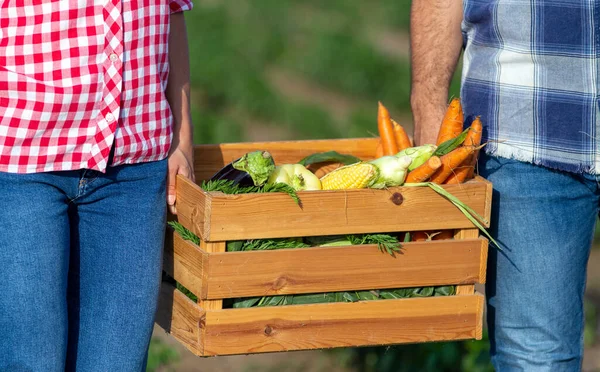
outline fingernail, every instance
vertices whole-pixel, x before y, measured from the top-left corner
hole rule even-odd
[[[168,198],[168,203],[169,205],[173,205],[175,203],[175,199],[176,199],[174,195],[169,195]]]

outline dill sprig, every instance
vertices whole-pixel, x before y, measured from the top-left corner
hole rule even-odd
[[[232,180],[214,180],[210,181],[202,181],[201,188],[207,192],[218,191],[227,194],[263,193],[274,192],[284,192],[291,196],[296,203],[300,205],[300,200],[295,190],[290,186],[284,183],[266,184],[262,186],[241,186]]]
[[[173,221],[169,221],[168,224],[170,226],[185,240],[191,241],[197,245],[201,244],[200,243],[200,238],[181,224],[179,222]]]
[[[385,252],[391,255],[391,256],[395,256],[395,253],[399,253],[402,246],[398,239],[392,235],[384,234],[363,234],[361,235],[348,235],[347,238],[353,245],[370,244],[376,244],[381,252]]]

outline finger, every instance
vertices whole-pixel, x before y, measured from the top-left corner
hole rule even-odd
[[[195,177],[194,173],[189,165],[184,165],[186,166],[180,166],[178,172],[178,174],[180,174],[194,182],[195,182]]]
[[[175,187],[176,183],[176,179],[178,171],[178,167],[173,169],[169,169],[167,179],[167,203],[172,214],[176,214],[175,201],[176,203],[176,189]]]

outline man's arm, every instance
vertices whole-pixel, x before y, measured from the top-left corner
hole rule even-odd
[[[448,91],[462,48],[462,39],[461,24],[463,16],[462,0],[412,0],[411,12],[410,40],[411,46],[411,105],[415,126],[414,137],[416,144],[435,144],[438,131],[448,103]]]
[[[189,57],[187,35],[184,13],[180,12],[170,15],[169,54],[170,72],[166,92],[166,96],[171,108],[173,116],[173,139],[169,155],[168,165],[169,169],[168,176],[167,201],[172,213],[177,213],[174,206],[175,200],[175,184],[177,175],[180,174],[193,180],[194,176],[193,167],[193,129],[190,112],[190,84]]]

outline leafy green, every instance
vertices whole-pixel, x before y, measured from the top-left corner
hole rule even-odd
[[[234,181],[230,180],[216,180],[210,181],[202,181],[201,188],[207,192],[218,191],[227,194],[263,193],[276,192],[284,192],[291,196],[296,203],[300,205],[300,199],[295,190],[290,186],[284,183],[266,184],[262,186],[241,186]]]
[[[341,154],[335,151],[327,151],[329,152],[324,152],[312,154],[299,161],[299,164],[306,166],[312,164],[326,162],[337,162],[346,165],[354,164],[362,160],[352,155],[345,154]]]
[[[169,221],[168,224],[170,226],[185,240],[191,241],[197,245],[201,244],[200,243],[200,238],[189,230],[179,223],[175,221]]]
[[[301,238],[278,238],[276,239],[264,239],[248,240],[244,242],[239,250],[242,251],[270,250],[292,248],[297,248],[310,247],[310,245],[303,242]]]
[[[447,154],[455,149],[461,145],[464,141],[470,128],[466,128],[459,136],[448,140],[439,145],[433,154],[433,156],[442,156]]]

